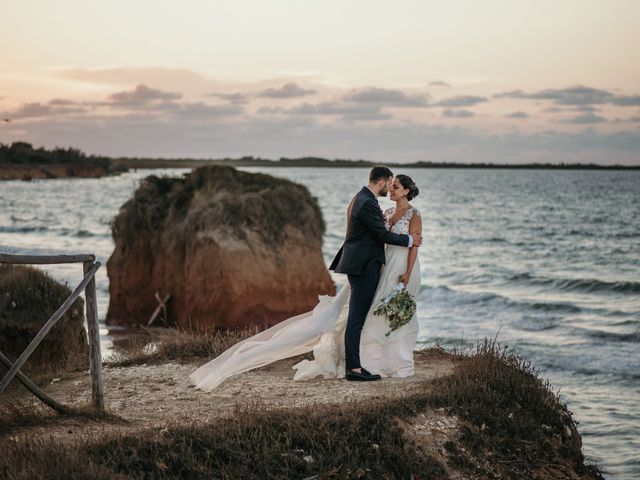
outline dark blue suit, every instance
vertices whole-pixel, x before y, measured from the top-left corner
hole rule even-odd
[[[345,353],[347,370],[360,367],[359,347],[362,328],[371,305],[379,279],[381,265],[385,263],[384,243],[408,247],[410,236],[395,234],[386,229],[382,212],[373,192],[364,186],[352,200],[348,212],[347,234],[344,243],[329,268],[337,273],[347,274],[351,290],[348,319],[345,334]]]

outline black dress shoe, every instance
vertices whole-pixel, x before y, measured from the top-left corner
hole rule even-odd
[[[362,372],[358,372],[351,370],[347,370],[345,376],[347,380],[354,381],[376,381],[381,380],[381,376],[377,375],[371,374],[363,369],[362,368]]]

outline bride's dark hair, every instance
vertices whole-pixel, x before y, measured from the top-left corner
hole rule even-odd
[[[396,177],[404,188],[409,190],[407,197],[408,201],[410,201],[414,198],[419,195],[419,190],[414,181],[409,176],[402,174],[398,174]]]

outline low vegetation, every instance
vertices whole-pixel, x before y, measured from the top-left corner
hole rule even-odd
[[[207,165],[242,167],[300,167],[323,168],[370,168],[378,163],[369,160],[359,159],[330,159],[309,156],[292,158],[282,157],[276,160],[250,156],[235,158],[201,159],[189,158],[165,158],[111,157],[92,155],[87,155],[77,148],[55,148],[50,150],[34,147],[29,143],[20,141],[7,145],[0,143],[0,166],[7,165],[37,166],[52,165],[70,165],[99,166],[114,173],[126,171],[130,169],[177,168],[195,168]],[[453,168],[506,169],[536,169],[639,170],[640,166],[604,165],[577,163],[562,163],[558,164],[546,163],[512,164],[444,162],[420,160],[406,163],[393,163],[398,168]]]
[[[203,478],[399,478],[446,479],[452,470],[470,478],[534,479],[569,478],[602,479],[597,467],[585,465],[575,425],[569,412],[529,363],[488,341],[471,354],[454,354],[456,366],[453,374],[425,383],[419,390],[390,399],[371,399],[366,402],[287,409],[266,410],[258,404],[240,407],[229,418],[215,418],[193,425],[177,425],[130,434],[111,434],[94,438],[80,448],[64,446],[49,440],[29,442],[11,442],[0,462],[0,477],[12,479],[47,477],[52,478]],[[445,413],[457,417],[460,425],[458,436],[445,444],[446,453],[430,450],[410,439],[402,425],[413,422],[418,414],[443,408]]]
[[[40,166],[47,165],[67,165],[98,166],[108,170],[112,168],[112,159],[102,156],[89,156],[77,149],[73,148],[55,148],[50,150],[43,148],[34,148],[31,143],[23,142],[15,142],[9,145],[0,144],[0,165]],[[123,167],[120,167],[121,170],[127,170]]]
[[[17,430],[36,426],[41,427],[58,424],[61,420],[70,419],[77,421],[87,421],[102,422],[107,421],[115,423],[127,423],[122,419],[110,413],[95,410],[91,405],[68,407],[66,412],[60,413],[55,412],[33,398],[21,399],[11,393],[4,393],[0,401],[0,443],[2,437],[16,432]]]
[[[0,264],[0,350],[13,361],[19,357],[48,319],[64,302],[71,294],[70,288],[56,281],[45,272],[36,268],[18,265]],[[89,358],[87,337],[83,326],[84,318],[84,302],[82,298],[78,298],[50,331],[27,361],[22,371],[36,376],[76,369],[88,369]],[[5,371],[4,367],[0,364],[0,374]]]
[[[305,186],[269,175],[243,172],[230,167],[220,166],[199,167],[181,178],[150,176],[142,181],[133,198],[124,204],[112,224],[113,239],[125,248],[146,232],[155,232],[167,224],[179,224],[181,220],[184,228],[177,232],[175,241],[184,243],[206,228],[222,227],[231,229],[241,238],[247,229],[254,230],[276,245],[281,243],[288,225],[305,226],[316,242],[322,237],[325,227],[317,200],[312,197]],[[191,208],[193,204],[198,204],[198,208]]]
[[[204,332],[200,332],[172,329],[156,329],[143,331],[138,335],[133,336],[126,347],[118,350],[111,354],[106,363],[110,366],[123,367],[146,363],[161,363],[167,361],[201,358],[215,358],[232,346],[244,339],[254,335],[259,332],[258,326],[239,329],[215,329]]]

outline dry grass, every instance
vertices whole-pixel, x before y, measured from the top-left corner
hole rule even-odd
[[[71,293],[70,288],[56,281],[45,272],[36,268],[19,265],[0,264],[0,350],[13,360],[19,357],[48,319],[64,302]],[[83,326],[84,316],[84,302],[82,298],[78,298],[47,335],[36,349],[22,369],[23,373],[39,375],[76,369],[88,369],[89,355],[86,333]],[[4,367],[0,366],[0,373],[4,371]]]
[[[215,358],[232,346],[244,339],[252,336],[259,332],[259,327],[249,327],[240,329],[218,329],[202,332],[173,329],[162,330],[158,329],[150,330],[143,330],[144,335],[135,336],[126,349],[113,353],[105,363],[110,366],[123,367],[146,363],[160,363],[164,361],[199,358]]]
[[[0,437],[8,435],[19,429],[27,427],[44,426],[58,423],[62,419],[69,419],[69,418],[92,421],[105,421],[122,423],[126,421],[109,413],[97,411],[90,405],[71,407],[67,407],[68,411],[64,413],[58,413],[40,403],[35,403],[35,400],[20,400],[16,398],[7,398],[6,395],[0,403]]]
[[[471,354],[459,355],[454,375],[437,379],[429,399],[430,405],[443,408],[465,421],[460,442],[474,456],[487,458],[494,467],[491,472],[470,470],[471,474],[494,475],[498,478],[536,478],[535,473],[541,466],[566,464],[588,478],[602,478],[596,468],[585,466],[576,424],[567,407],[551,389],[549,382],[541,378],[538,371],[526,360],[491,341],[486,340]],[[452,456],[464,465],[466,459],[453,449]]]
[[[243,238],[247,229],[256,231],[276,247],[282,243],[287,234],[287,226],[300,230],[302,225],[310,236],[309,241],[321,242],[325,227],[321,211],[317,201],[305,186],[264,174],[243,172],[227,166],[202,166],[179,178],[149,176],[142,181],[133,198],[124,204],[112,223],[113,239],[125,249],[146,232],[156,232],[167,223],[172,225],[183,224],[174,239],[178,253],[197,232],[208,229],[228,228],[239,238]],[[199,208],[190,208],[196,204]]]
[[[319,475],[323,478],[409,478],[411,474],[419,472],[427,478],[446,478],[443,466],[408,443],[393,416],[398,410],[397,405],[386,402],[377,402],[364,409],[362,405],[350,405],[310,407],[289,411],[266,411],[255,405],[236,411],[232,418],[219,418],[206,425],[176,426],[154,433],[106,437],[79,451],[61,448],[47,441],[24,445],[10,445],[6,462],[0,461],[0,474],[10,478],[36,478],[45,473],[55,472],[54,479],[71,475],[78,478],[91,478],[98,472],[104,478],[234,478],[304,478]]]
[[[577,435],[568,436],[565,429],[576,427],[569,412],[529,363],[487,341],[475,353],[456,356],[457,364],[453,374],[424,384],[417,392],[391,399],[370,399],[366,402],[267,411],[258,404],[239,409],[230,418],[216,418],[205,424],[174,426],[164,429],[125,435],[114,434],[94,439],[81,450],[65,448],[46,441],[9,446],[6,458],[0,460],[0,475],[9,478],[38,478],[46,472],[48,478],[410,478],[448,479],[447,469],[453,469],[471,478],[536,479],[567,478],[598,479],[602,477],[596,467],[585,465]],[[460,438],[445,444],[447,468],[407,437],[400,425],[435,407],[442,408],[461,419]],[[445,355],[436,351],[419,355]]]

